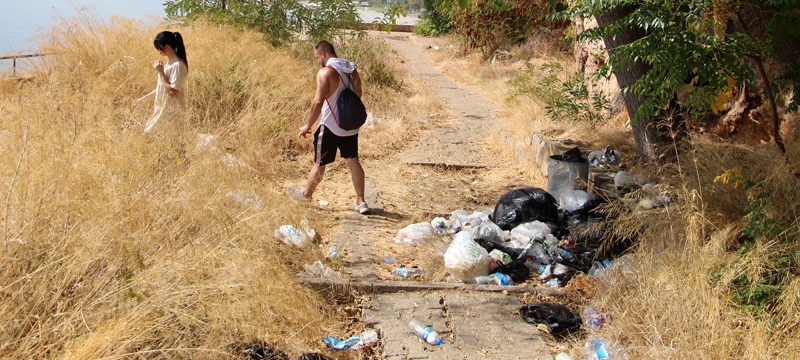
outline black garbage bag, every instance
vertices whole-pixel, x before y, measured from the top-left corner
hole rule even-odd
[[[614,259],[632,250],[637,245],[637,238],[631,235],[623,237],[614,235],[610,228],[613,225],[608,222],[602,222],[602,223],[590,226],[575,226],[570,228],[570,234],[567,238],[569,242],[575,244],[592,253],[592,260]]]
[[[587,273],[591,267],[595,258],[595,251],[582,248],[581,250],[575,250],[571,251],[571,256],[561,261],[562,264],[567,266],[572,269],[585,273]]]
[[[269,345],[261,343],[250,343],[246,344],[242,344],[238,346],[240,349],[242,354],[253,360],[289,360],[289,357],[283,352],[275,349]]]
[[[589,197],[589,198],[581,207],[573,211],[568,214],[570,218],[576,218],[584,222],[591,216],[595,218],[604,218],[605,214],[600,213],[597,209],[600,205],[607,203],[610,199],[594,194]]]
[[[305,353],[299,356],[297,360],[331,360],[330,358],[324,355],[317,353]]]
[[[510,230],[518,225],[526,222],[537,221],[560,224],[558,208],[556,199],[544,190],[539,188],[519,188],[511,191],[502,196],[498,201],[494,210],[493,219],[498,226],[504,230]]]
[[[516,259],[511,262],[512,263],[501,265],[495,271],[503,274],[507,274],[514,282],[519,284],[524,282],[530,278],[530,270],[525,264],[526,258]]]
[[[525,321],[532,324],[545,324],[549,330],[550,334],[557,338],[562,338],[571,333],[580,329],[582,323],[581,318],[577,313],[562,305],[550,303],[537,303],[522,306],[519,311],[521,318]]]
[[[524,251],[524,249],[511,248],[492,240],[480,238],[477,238],[473,240],[488,251],[486,252],[490,252],[494,250],[499,250],[509,255],[512,259],[516,259],[520,258]]]
[[[583,158],[583,157],[579,148],[575,147],[563,153],[562,156],[563,161],[576,163],[581,162],[586,162],[587,160]]]

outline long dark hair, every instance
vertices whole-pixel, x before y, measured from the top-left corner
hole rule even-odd
[[[170,45],[174,50],[178,58],[182,60],[186,66],[188,71],[188,67],[189,67],[184,44],[181,34],[178,32],[163,31],[158,33],[154,39],[154,45],[157,50],[162,51],[166,45]]]

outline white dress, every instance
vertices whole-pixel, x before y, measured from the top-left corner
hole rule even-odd
[[[170,80],[167,83],[160,74],[157,74],[157,86],[155,91],[154,106],[154,112],[152,116],[146,124],[144,130],[145,133],[152,133],[157,130],[160,132],[168,128],[172,128],[177,130],[182,126],[186,103],[186,96],[185,92],[188,70],[186,65],[181,61],[177,61],[164,66],[164,72]],[[170,87],[179,91],[174,97],[169,96],[168,91]]]

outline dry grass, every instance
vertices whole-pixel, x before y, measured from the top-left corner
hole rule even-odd
[[[530,134],[537,132],[553,139],[572,141],[583,148],[598,149],[610,144],[627,153],[633,153],[635,149],[629,140],[630,133],[626,128],[627,116],[621,114],[606,124],[595,124],[554,122],[546,114],[542,104],[528,96],[510,96],[516,91],[509,82],[527,69],[527,63],[538,69],[546,63],[557,62],[563,70],[558,76],[565,81],[574,70],[573,59],[558,52],[549,45],[542,51],[536,51],[534,46],[544,46],[541,39],[531,39],[531,43],[512,49],[513,58],[508,61],[500,61],[493,64],[484,62],[478,53],[462,56],[457,47],[447,45],[452,39],[440,40],[432,40],[442,50],[430,52],[430,57],[443,72],[460,82],[475,87],[502,108],[505,120],[498,129],[503,136],[509,133],[517,143],[528,144]],[[542,72],[537,70],[532,79],[547,76]]]
[[[62,23],[53,31],[47,51],[60,53],[40,64],[37,80],[20,87],[3,88],[0,98],[0,130],[2,205],[0,222],[3,260],[0,269],[0,358],[225,358],[235,356],[232,345],[244,341],[264,340],[290,353],[320,349],[323,335],[344,333],[342,314],[315,293],[295,283],[294,275],[303,265],[320,256],[316,248],[290,249],[273,238],[272,231],[280,224],[295,223],[313,210],[298,208],[281,194],[279,180],[306,169],[291,169],[283,159],[284,149],[305,149],[294,137],[312,95],[314,67],[264,43],[258,34],[199,23],[182,29],[190,58],[189,129],[177,139],[143,136],[142,127],[151,110],[150,104],[133,108],[131,102],[154,87],[152,36],[162,29],[122,20],[101,24],[85,20]],[[234,154],[247,165],[231,168],[222,164],[219,154],[193,152],[197,132],[216,134],[219,147]],[[233,190],[251,191],[260,198],[261,207],[255,210],[236,203],[225,194]]]
[[[776,256],[787,246],[797,248],[800,244],[796,237],[786,236],[779,240],[768,237],[757,238],[752,249],[741,257],[731,250],[738,249],[747,199],[745,191],[714,182],[714,177],[736,166],[748,177],[760,182],[770,194],[767,207],[769,215],[789,225],[789,232],[798,232],[798,180],[791,165],[770,147],[757,148],[708,142],[697,140],[690,149],[685,149],[676,167],[660,171],[664,180],[671,183],[676,202],[658,212],[638,213],[623,212],[616,221],[617,234],[635,234],[639,240],[638,251],[621,259],[626,267],[601,281],[595,295],[589,302],[593,306],[604,307],[612,317],[612,322],[598,333],[615,346],[624,347],[631,359],[724,359],[733,358],[752,359],[793,358],[800,345],[800,309],[797,300],[798,279],[795,274],[784,289],[782,297],[775,307],[757,315],[736,304],[730,291],[733,280],[744,274],[756,278],[775,265]],[[579,354],[583,347],[583,340],[575,340],[573,354]],[[797,144],[792,144],[793,153],[800,151]],[[648,169],[653,174],[660,170]]]

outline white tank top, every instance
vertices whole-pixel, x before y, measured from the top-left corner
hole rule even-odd
[[[339,137],[346,137],[358,134],[358,129],[352,130],[344,130],[339,127],[335,116],[338,116],[337,101],[341,93],[345,89],[345,85],[349,85],[349,81],[347,77],[342,75],[337,69],[330,67],[336,71],[339,77],[339,83],[334,93],[328,98],[326,100],[322,107],[320,125],[323,126]],[[345,84],[344,81],[348,81],[348,84]]]

